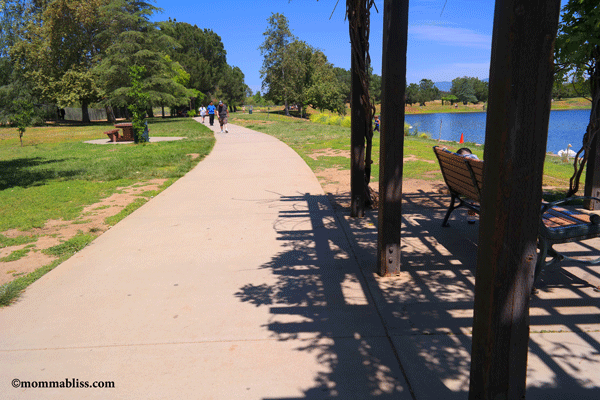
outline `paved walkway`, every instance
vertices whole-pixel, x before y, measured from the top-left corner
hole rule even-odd
[[[468,381],[476,227],[455,221],[452,230],[438,228],[447,200],[438,194],[419,193],[406,197],[403,255],[407,273],[395,278],[377,278],[374,272],[376,211],[369,212],[366,219],[352,220],[328,200],[311,170],[289,147],[274,138],[231,124],[228,134],[216,133],[216,148],[197,167],[80,252],[29,287],[18,303],[0,310],[0,397],[12,399],[306,399],[336,398],[343,399],[466,399]],[[600,278],[600,270],[591,268],[573,271],[570,287],[552,272],[545,277],[548,285],[534,301],[532,330],[552,326],[550,333],[532,334],[527,398],[598,398],[600,383],[600,295],[582,282]],[[115,382],[113,389],[26,389],[10,387],[13,379],[32,382]]]

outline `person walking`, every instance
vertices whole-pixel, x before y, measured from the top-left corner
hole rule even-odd
[[[202,106],[199,109],[200,116],[202,117],[202,123],[206,122],[205,121],[205,118],[207,111],[206,107]]]
[[[225,133],[228,133],[227,127],[228,117],[228,108],[226,104],[219,100],[219,104],[217,108],[219,122],[221,130],[221,133],[223,133],[223,129],[225,129]]]
[[[210,126],[212,126],[214,125],[214,121],[215,111],[216,107],[214,106],[213,101],[210,101],[209,105],[207,106],[207,110],[209,117],[209,122]]]

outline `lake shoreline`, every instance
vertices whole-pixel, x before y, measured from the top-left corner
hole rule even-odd
[[[405,122],[411,125],[410,132],[417,135],[425,133],[432,139],[440,139],[458,143],[462,135],[466,143],[484,143],[486,127],[487,113],[480,111],[473,111],[469,112],[465,111],[459,112],[434,112],[406,114]],[[562,107],[551,110],[547,136],[546,153],[557,154],[561,151],[580,146],[589,122],[590,108],[576,108],[566,109]]]
[[[475,114],[476,113],[487,113],[487,110],[460,110],[450,109],[448,110],[444,110],[420,111],[422,112],[416,111],[405,111],[405,115],[419,115],[434,114],[455,113],[466,114],[471,113]],[[551,111],[561,111],[584,110],[591,110],[591,106],[589,107],[584,107],[562,108],[564,107],[556,108],[551,108]]]

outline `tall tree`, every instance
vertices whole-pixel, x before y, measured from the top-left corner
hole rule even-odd
[[[239,67],[235,67],[225,66],[219,85],[223,96],[231,111],[236,112],[237,110],[237,106],[240,106],[244,101],[247,91],[247,86],[244,82],[244,75]]]
[[[327,110],[341,114],[345,114],[345,110],[344,93],[340,87],[332,65],[328,62],[324,53],[315,49],[310,58],[310,69],[309,86],[306,91],[306,104],[316,109]]]
[[[417,99],[421,106],[425,106],[427,101],[435,100],[440,98],[440,92],[438,88],[434,84],[434,82],[428,79],[422,79],[419,84],[419,91],[417,97]]]
[[[311,85],[313,72],[319,66],[313,63],[313,55],[315,50],[305,42],[297,39],[287,45],[286,47],[282,65],[282,73],[287,77],[285,82],[287,99],[292,104],[298,105],[301,112],[303,107],[309,103],[308,90]]]
[[[559,82],[563,83],[569,80],[583,81],[588,78],[590,89],[590,95],[591,107],[590,120],[583,139],[583,144],[574,161],[574,174],[570,181],[569,196],[573,195],[578,192],[580,176],[588,163],[585,186],[585,194],[597,196],[600,189],[600,143],[598,132],[600,132],[600,23],[600,5],[597,0],[570,0],[563,9],[562,20],[559,26],[554,55],[557,72],[554,78]],[[598,208],[598,204],[589,204],[589,208]]]
[[[344,97],[344,103],[349,103],[351,96],[351,72],[342,68],[338,67],[334,67],[333,70],[337,78],[338,82],[338,86],[340,90]]]
[[[76,103],[81,105],[84,122],[89,122],[88,105],[92,102],[99,100],[103,93],[102,89],[98,83],[98,76],[92,71],[99,60],[100,56],[110,43],[111,38],[104,34],[111,20],[105,11],[109,0],[57,0],[46,4],[42,3],[41,12],[33,5],[28,11],[32,17],[24,32],[22,40],[15,44],[12,52],[25,68],[25,76],[30,80],[42,99],[55,103],[62,107]]]
[[[182,70],[180,65],[169,57],[170,49],[179,47],[178,42],[158,29],[156,24],[149,21],[152,9],[145,8],[133,9],[118,15],[118,10],[114,10],[117,15],[123,16],[119,26],[123,29],[116,29],[116,39],[106,50],[101,62],[95,71],[101,77],[106,93],[105,103],[114,106],[124,107],[132,102],[130,95],[133,83],[128,72],[132,65],[145,67],[138,78],[141,83],[141,89],[149,96],[147,103],[149,107],[167,105],[174,106],[188,104],[189,98],[194,97],[195,93],[185,87],[186,79],[182,80]],[[123,0],[135,4],[146,4],[144,3],[133,3],[134,0]],[[113,2],[110,6],[118,5]]]
[[[460,78],[456,78],[452,80],[451,94],[455,95],[459,101],[466,105],[468,102],[477,103],[478,101],[475,92],[474,83],[472,79],[467,77]]]
[[[190,77],[187,87],[197,90],[205,94],[214,94],[227,66],[225,49],[220,37],[210,29],[200,29],[195,25],[170,20],[159,23],[161,31],[176,40],[179,46],[168,48],[168,52],[172,59],[177,62],[189,73]]]
[[[373,73],[373,68],[369,66],[369,89],[371,100],[373,104],[381,102],[382,90],[382,80],[381,76]]]
[[[405,103],[411,105],[416,103],[419,101],[418,96],[419,98],[420,86],[415,83],[411,83],[406,87],[405,94]]]
[[[275,101],[283,102],[285,106],[286,114],[289,115],[288,107],[289,87],[289,81],[284,70],[284,61],[287,47],[294,38],[289,27],[288,20],[283,14],[277,13],[272,13],[268,20],[269,25],[266,31],[263,33],[265,40],[259,48],[263,57],[263,64],[260,70],[263,90],[267,90],[266,97],[270,98]]]
[[[23,127],[23,121],[30,119],[23,116],[33,116],[30,122],[37,123],[42,121],[44,110],[39,108],[32,108],[33,104],[41,103],[33,91],[32,83],[24,76],[22,68],[16,63],[12,51],[13,47],[20,41],[31,16],[25,0],[8,0],[0,2],[0,124],[19,124]],[[23,129],[20,133],[20,139],[22,140]]]

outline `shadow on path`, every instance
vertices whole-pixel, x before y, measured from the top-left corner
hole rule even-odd
[[[384,279],[376,275],[377,210],[369,211],[364,219],[351,219],[347,209],[341,205],[349,201],[344,195],[333,197],[305,195],[281,198],[281,202],[294,204],[280,213],[275,229],[287,248],[262,267],[270,270],[277,278],[275,284],[245,285],[236,294],[241,301],[269,308],[271,317],[266,327],[277,340],[298,342],[296,351],[312,353],[324,370],[314,377],[315,387],[304,389],[304,398],[338,397],[347,398],[465,399],[468,393],[478,225],[466,224],[466,215],[456,211],[450,228],[440,227],[449,199],[437,193],[418,192],[404,195],[402,238],[402,274]],[[583,399],[598,398],[600,383],[600,294],[593,293],[593,286],[578,276],[598,278],[598,267],[579,267],[576,275],[565,265],[557,270],[545,272],[545,288],[532,300],[530,353],[528,371],[528,399],[564,398]],[[598,248],[588,244],[589,249],[598,252]]]

